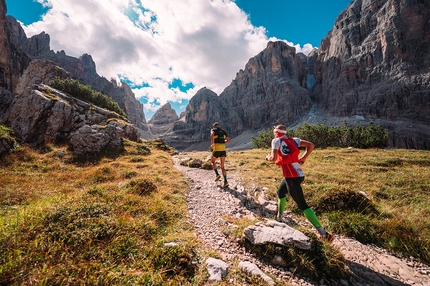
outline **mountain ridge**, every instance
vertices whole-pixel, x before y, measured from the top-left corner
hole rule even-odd
[[[320,48],[305,56],[283,42],[269,42],[264,50],[249,60],[245,67],[237,72],[235,79],[218,95],[206,88],[199,90],[191,99],[185,111],[177,119],[167,106],[160,107],[156,114],[156,119],[146,123],[142,104],[136,100],[128,84],[108,80],[97,75],[95,64],[90,55],[85,54],[78,59],[67,56],[63,51],[54,53],[49,47],[49,35],[42,33],[27,39],[21,28],[16,26],[17,21],[8,16],[8,22],[11,27],[13,41],[33,58],[43,58],[52,60],[70,72],[72,76],[113,98],[127,113],[131,122],[137,126],[141,137],[145,139],[160,138],[179,150],[206,150],[209,142],[209,131],[214,121],[219,121],[232,139],[229,148],[250,148],[251,138],[263,130],[280,123],[292,128],[304,123],[316,124],[325,122],[330,126],[342,125],[345,121],[350,125],[363,125],[373,122],[387,129],[389,133],[389,148],[430,149],[430,72],[428,68],[430,61],[430,3],[419,1],[405,3],[397,0],[355,0],[338,16],[332,29],[321,42]]]

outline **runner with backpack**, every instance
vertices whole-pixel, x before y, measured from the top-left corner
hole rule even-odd
[[[220,158],[220,166],[221,170],[224,180],[223,188],[227,188],[229,185],[227,181],[227,178],[225,166],[226,152],[226,148],[225,144],[229,143],[230,139],[225,130],[221,129],[218,122],[215,122],[212,127],[210,136],[211,140],[211,146],[212,152],[211,161],[212,167],[216,175],[215,180],[216,182],[222,178],[218,172],[216,162],[217,158]]]
[[[301,185],[304,180],[305,175],[300,166],[305,163],[306,159],[314,149],[314,144],[311,142],[297,138],[286,137],[286,127],[283,125],[279,125],[274,128],[274,138],[271,144],[272,152],[266,156],[266,160],[275,162],[277,165],[281,166],[284,177],[277,191],[278,199],[278,207],[276,217],[276,221],[281,221],[286,205],[286,195],[289,193],[300,209],[308,220],[318,231],[321,236],[321,238],[331,243],[335,236],[327,232],[321,225],[313,210],[306,203]],[[299,147],[305,147],[305,151],[299,158],[300,152]]]

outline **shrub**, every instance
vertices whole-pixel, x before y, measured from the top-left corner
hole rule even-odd
[[[122,116],[127,117],[127,115],[124,110],[119,107],[118,103],[111,98],[104,94],[100,92],[93,90],[90,86],[81,84],[78,80],[64,79],[55,78],[55,79],[50,81],[49,84],[52,87],[67,93],[72,96],[82,100],[93,104],[98,106],[115,112]]]
[[[254,148],[261,148],[261,149],[270,147],[271,146],[271,142],[274,137],[272,133],[272,131],[270,128],[266,131],[260,132],[256,137],[252,137],[252,144]]]
[[[2,139],[6,141],[12,145],[14,145],[16,142],[16,135],[13,129],[10,128],[3,125],[0,125],[0,139]]]
[[[358,125],[353,128],[348,126],[346,122],[341,126],[328,127],[325,122],[320,124],[312,125],[305,123],[294,130],[287,130],[287,136],[294,137],[298,137],[313,142],[317,148],[339,147],[374,148],[385,148],[388,144],[388,132],[387,130],[375,125],[371,122],[366,126],[362,125]],[[252,143],[254,148],[270,148],[272,139],[274,138],[273,131],[269,129],[266,131],[260,132],[256,137],[252,137]]]
[[[133,193],[142,196],[147,195],[157,190],[157,186],[150,180],[146,179],[138,179],[136,180],[130,181],[127,185],[128,189]]]

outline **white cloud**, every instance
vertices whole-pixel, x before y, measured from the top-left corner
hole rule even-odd
[[[182,99],[190,99],[201,87],[206,86],[218,94],[229,84],[239,70],[243,68],[249,59],[256,55],[266,47],[268,40],[265,27],[255,27],[250,23],[247,15],[230,0],[112,0],[38,0],[51,8],[41,21],[32,24],[24,28],[28,37],[44,31],[51,36],[51,48],[55,51],[63,50],[69,55],[78,57],[85,53],[91,54],[95,62],[98,74],[108,78],[124,76],[137,85],[145,83],[150,86],[133,90],[137,98],[147,96],[150,103],[156,99],[161,104],[171,101],[178,102]],[[174,78],[181,79],[183,83],[193,83],[195,88],[186,92],[169,89],[169,84]],[[308,44],[302,47],[289,43],[307,54],[313,47]],[[156,108],[147,104],[145,108],[149,110]]]

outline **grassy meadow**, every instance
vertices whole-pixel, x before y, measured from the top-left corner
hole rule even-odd
[[[75,158],[64,148],[50,145],[38,150],[25,147],[1,158],[0,169],[0,285],[197,285],[205,276],[197,266],[205,256],[206,250],[196,239],[192,226],[187,223],[186,193],[189,185],[180,172],[172,167],[171,148],[160,142],[154,141],[139,144],[127,141],[123,154],[108,154],[95,158]],[[170,242],[177,243],[177,247],[163,245]]]
[[[186,196],[190,183],[172,164],[173,149],[158,141],[144,141],[140,143],[125,141],[125,150],[119,154],[106,153],[97,157],[76,158],[62,146],[48,145],[37,150],[24,145],[0,158],[0,285],[203,285],[208,276],[203,262],[210,256],[220,258],[218,253],[211,250],[196,238],[194,227],[187,222]],[[303,185],[306,198],[326,227],[332,232],[354,237],[365,243],[372,243],[407,256],[413,256],[430,265],[430,152],[412,150],[340,149],[316,149],[303,167],[307,177]],[[276,191],[282,176],[280,168],[264,160],[269,150],[228,151],[227,164],[228,174],[236,173],[244,185],[250,190],[268,189],[265,195],[276,201]],[[246,277],[234,264],[230,267],[227,279],[216,285],[243,284],[260,285],[260,280]],[[334,257],[340,255],[328,245],[320,245],[320,251]],[[183,156],[204,159],[210,152],[189,152]],[[305,219],[290,199],[287,205],[299,219]],[[241,229],[251,222],[237,221]],[[165,245],[173,241],[177,246]],[[270,253],[270,247],[263,252]],[[290,250],[289,255],[296,255]]]

